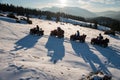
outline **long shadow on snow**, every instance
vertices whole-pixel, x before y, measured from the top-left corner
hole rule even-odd
[[[53,37],[50,36],[47,42],[45,47],[48,49],[48,54],[46,55],[51,57],[50,61],[54,63],[54,64],[58,62],[60,60],[62,60],[65,55],[65,49],[63,44],[64,40],[63,38],[61,39],[60,39]]]
[[[94,47],[106,58],[107,58],[107,65],[112,67],[115,68],[120,69],[120,62],[119,59],[120,61],[120,57],[119,53],[118,55],[119,51],[113,50],[112,47],[104,48],[100,47],[95,45]]]
[[[101,61],[98,56],[93,53],[90,49],[88,45],[89,44],[84,43],[80,43],[72,41],[71,42],[72,47],[75,52],[77,56],[82,57],[85,62],[88,63],[89,63],[90,66],[94,72],[99,71],[97,70],[101,70],[105,73],[107,73],[111,74],[107,68]],[[98,64],[99,66],[100,67],[96,67],[95,64]]]
[[[0,20],[1,20],[12,23],[16,23],[15,19],[10,18],[6,17],[1,17],[0,15]]]
[[[12,23],[17,23],[15,19],[7,17],[1,17],[0,15],[0,20]],[[24,21],[22,21],[18,24],[26,24],[26,22]]]
[[[37,42],[40,37],[41,39],[41,36],[36,36],[28,35],[19,40],[15,43],[17,45],[14,47],[15,49],[11,51],[16,51],[22,49],[26,49],[26,50],[30,48],[34,47],[34,46]]]
[[[119,35],[113,36],[115,35],[108,35],[111,37],[115,39],[120,40],[120,36]]]

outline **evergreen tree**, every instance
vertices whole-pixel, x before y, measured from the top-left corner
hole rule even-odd
[[[94,29],[97,29],[98,25],[97,21],[95,21],[94,24]]]
[[[56,18],[56,22],[57,24],[60,20],[60,17],[58,15]]]
[[[46,19],[49,20],[51,20],[51,16],[49,15],[47,15]]]

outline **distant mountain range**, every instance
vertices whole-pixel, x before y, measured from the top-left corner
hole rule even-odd
[[[66,7],[62,8],[56,7],[52,7],[50,8],[44,8],[41,10],[46,11],[59,12],[63,12],[69,14],[77,16],[86,17],[96,17],[97,15],[96,14],[84,9],[76,7]]]
[[[83,17],[88,18],[100,17],[100,16],[112,18],[118,20],[120,20],[120,11],[117,12],[113,11],[97,12],[92,12],[85,9],[80,8],[76,7],[66,7],[62,8],[56,7],[52,7],[50,8],[46,7],[41,9],[43,11],[59,12],[63,12],[67,14],[76,15],[74,16],[79,16]]]
[[[120,11],[116,12],[118,11],[107,11],[103,12],[97,12],[96,14],[99,16],[107,17],[115,19],[120,21]]]

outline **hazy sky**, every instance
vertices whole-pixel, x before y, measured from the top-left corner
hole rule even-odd
[[[78,7],[86,9],[93,12],[109,11],[111,10],[114,11],[120,11],[120,0],[0,0],[0,3],[7,3],[16,5],[21,6],[32,8],[40,8],[38,9],[45,7],[50,7],[54,6],[61,7],[67,6],[72,7]]]

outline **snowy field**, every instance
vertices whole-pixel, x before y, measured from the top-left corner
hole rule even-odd
[[[93,71],[101,70],[102,71],[106,74],[111,74],[112,76],[112,80],[120,80],[120,36],[104,35],[104,32],[98,30],[77,26],[75,26],[69,23],[68,24],[64,23],[63,24],[50,21],[33,18],[32,17],[33,24],[31,25],[23,23],[16,23],[14,19],[4,17],[0,17],[0,80],[81,80],[82,77]],[[91,38],[97,37],[100,32],[104,37],[105,38],[109,38],[110,42],[107,48],[105,48],[95,45],[91,45],[90,42]],[[69,40],[70,35],[74,34],[78,29],[82,35],[83,33],[87,35],[86,41],[85,43],[81,43]],[[65,32],[65,37],[61,39],[59,39],[55,37],[50,37],[50,31],[56,29],[57,27],[61,27]],[[38,25],[44,30],[44,34],[43,36],[29,35],[29,30],[35,26]],[[56,63],[53,63],[55,59]]]

